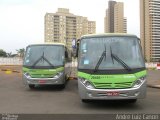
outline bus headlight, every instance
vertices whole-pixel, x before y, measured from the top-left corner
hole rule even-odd
[[[58,73],[53,77],[57,79],[64,73],[62,72],[58,72]]]
[[[79,78],[79,79],[87,88],[94,89],[94,87],[91,82],[83,78]]]
[[[24,73],[24,74],[27,78],[31,78],[30,74],[28,73]]]
[[[140,86],[146,79],[146,76],[144,76],[140,78],[134,82],[133,87],[135,87],[135,88]]]

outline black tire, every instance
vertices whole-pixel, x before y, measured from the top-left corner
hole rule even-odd
[[[62,84],[61,83],[60,88],[63,89],[66,87],[67,80],[67,77],[65,75],[65,80],[64,84]]]
[[[59,88],[64,89],[66,84],[63,84],[59,86],[61,87]]]
[[[85,99],[80,100],[84,103],[89,103],[91,101],[87,99]]]
[[[28,85],[30,89],[34,89],[35,87],[35,85],[31,84]]]
[[[137,99],[131,99],[127,101],[130,103],[136,103]]]

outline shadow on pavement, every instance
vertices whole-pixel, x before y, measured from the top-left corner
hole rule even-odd
[[[65,90],[66,86],[68,85],[68,81],[67,79],[65,87],[60,85],[36,85],[35,88],[30,89],[28,86],[28,91],[61,91]]]
[[[131,102],[127,100],[99,100],[101,101],[93,100],[95,101],[91,101],[87,103],[82,103],[83,107],[86,107],[92,109],[90,108],[94,109],[92,108],[101,109],[105,109],[107,108],[111,110],[116,110],[114,109],[119,110],[127,109],[133,111],[136,109],[136,110],[138,109],[140,109],[138,110],[143,109],[139,103],[138,101],[134,103]]]

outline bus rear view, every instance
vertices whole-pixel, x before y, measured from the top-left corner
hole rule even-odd
[[[100,34],[98,35],[87,35],[82,37],[80,41],[78,59],[78,87],[80,96],[83,102],[87,102],[89,100],[114,100],[125,99],[135,103],[138,98],[145,98],[146,94],[146,70],[144,61],[141,50],[140,43],[139,39],[135,35],[121,34]]]

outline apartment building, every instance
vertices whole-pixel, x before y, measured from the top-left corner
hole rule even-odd
[[[124,17],[123,22],[124,22],[124,26],[123,27],[124,33],[127,33],[127,18]]]
[[[118,2],[110,0],[108,3],[108,9],[106,11],[106,15],[104,19],[104,31],[107,33],[127,33],[127,18],[124,18],[124,6],[123,2]]]
[[[45,28],[44,37],[45,42],[60,42],[66,44],[70,49],[72,48],[72,44],[71,44],[73,39],[78,39],[83,35],[88,34],[92,34],[96,33],[96,22],[94,21],[90,21],[86,18],[88,17],[78,16],[73,14],[69,12],[69,9],[62,8],[58,8],[58,11],[55,13],[46,13],[45,16]]]
[[[160,0],[140,0],[140,34],[141,42],[143,53],[145,57],[146,61],[150,62],[151,61],[160,61]]]

